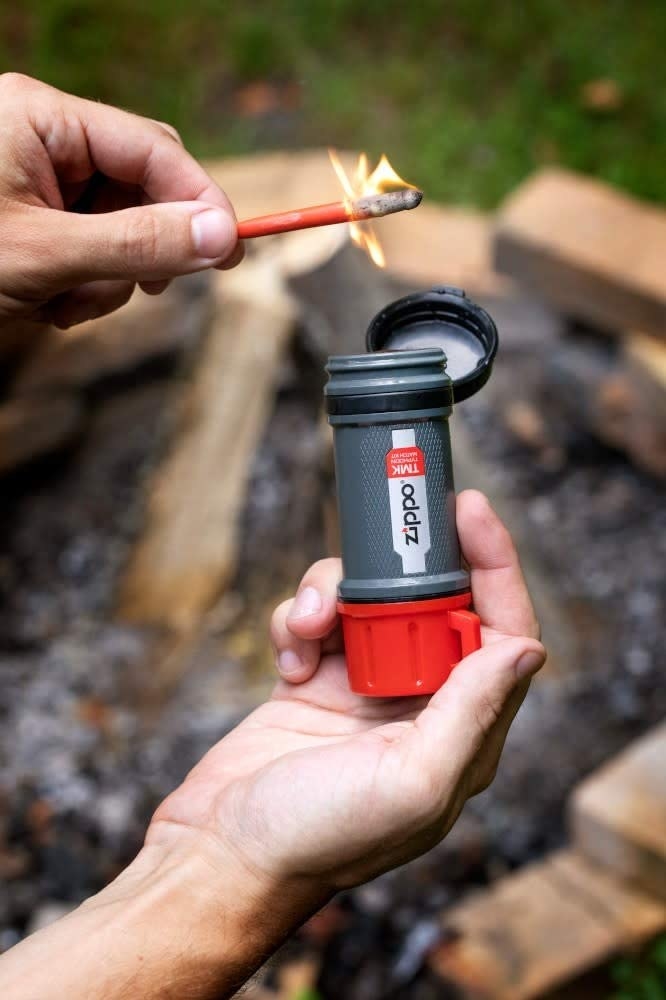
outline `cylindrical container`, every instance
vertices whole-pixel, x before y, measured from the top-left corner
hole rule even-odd
[[[445,370],[445,355],[440,348],[330,358],[328,366],[329,380],[326,390],[329,419],[335,430],[335,457],[344,573],[339,595],[351,689],[367,695],[385,696],[430,693],[440,687],[457,661],[480,645],[478,616],[467,610],[471,602],[468,573],[462,568],[455,524],[455,498],[448,422],[452,401],[452,383]]]
[[[366,695],[388,697],[436,692],[459,660],[480,647],[480,621],[471,608],[470,577],[462,566],[455,520],[455,497],[448,421],[458,385],[463,398],[486,380],[497,344],[493,321],[456,289],[438,289],[405,298],[383,310],[371,325],[368,335],[370,354],[330,357],[327,367],[329,378],[325,392],[329,423],[333,426],[343,570],[338,607],[341,616],[351,690]],[[438,334],[449,349],[470,357],[454,382],[447,372],[447,355],[437,343]],[[399,350],[383,350],[394,338]],[[410,341],[421,349],[409,350]]]

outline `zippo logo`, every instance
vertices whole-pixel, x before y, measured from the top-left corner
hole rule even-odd
[[[394,551],[401,556],[404,574],[426,572],[425,557],[430,548],[429,522],[425,481],[426,470],[424,453],[415,445],[415,433],[413,429],[392,431],[393,449],[386,455],[386,469],[389,493]]]
[[[420,510],[414,496],[414,486],[410,483],[403,483],[401,489],[402,497],[403,519],[403,526],[402,531],[407,545],[414,544],[419,545],[419,527],[422,523],[418,518]]]

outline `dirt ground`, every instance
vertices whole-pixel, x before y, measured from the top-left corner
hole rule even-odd
[[[164,445],[167,414],[181,377],[180,358],[90,390],[90,427],[75,448],[4,482],[1,489],[0,588],[0,952],[48,917],[73,905],[108,881],[136,852],[153,808],[213,742],[270,689],[272,667],[264,629],[270,606],[293,589],[303,568],[326,551],[322,501],[330,487],[319,420],[323,345],[306,326],[297,336],[281,371],[274,413],[254,462],[238,575],[187,646],[174,649],[169,637],[113,619],[117,580],[141,521],[145,478]],[[521,551],[557,601],[557,613],[572,662],[558,661],[534,684],[509,738],[497,779],[491,789],[470,803],[448,841],[422,859],[346,895],[308,925],[278,959],[278,966],[295,954],[313,955],[319,967],[317,987],[323,1000],[427,1000],[445,995],[423,967],[426,953],[441,936],[437,917],[450,901],[563,841],[565,798],[578,779],[664,715],[666,707],[660,627],[665,611],[666,512],[660,487],[617,455],[564,423],[547,374],[553,359],[575,346],[575,336],[536,305],[487,303],[498,315],[502,347],[492,380],[455,418],[467,447],[463,480],[485,486],[519,528]],[[528,447],[506,425],[507,406],[518,398],[539,406],[552,447]]]

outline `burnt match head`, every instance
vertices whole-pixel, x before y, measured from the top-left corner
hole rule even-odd
[[[356,219],[365,219],[383,216],[415,208],[421,203],[423,192],[414,188],[407,188],[395,191],[365,196],[353,202],[351,218]]]

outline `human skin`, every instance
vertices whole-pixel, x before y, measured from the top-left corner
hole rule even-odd
[[[242,258],[242,246],[237,243],[236,220],[226,195],[184,148],[176,131],[167,125],[63,93],[28,77],[10,73],[0,76],[0,349],[15,345],[48,322],[64,328],[112,311],[128,300],[138,282],[147,293],[160,293],[173,277],[210,267],[232,266]]]
[[[487,787],[494,775],[506,734],[545,653],[515,551],[509,535],[482,495],[470,490],[459,496],[457,518],[462,550],[470,567],[475,607],[482,620],[483,648],[463,660],[432,698],[366,699],[350,693],[335,605],[339,561],[326,559],[307,571],[295,598],[276,609],[271,632],[281,677],[271,697],[216,745],[156,811],[137,859],[113,883],[66,918],[25,940],[0,959],[0,981],[5,999],[125,1000],[130,997],[210,1000],[230,997],[295,928],[339,891],[372,878],[429,850],[447,834],[467,799]]]

